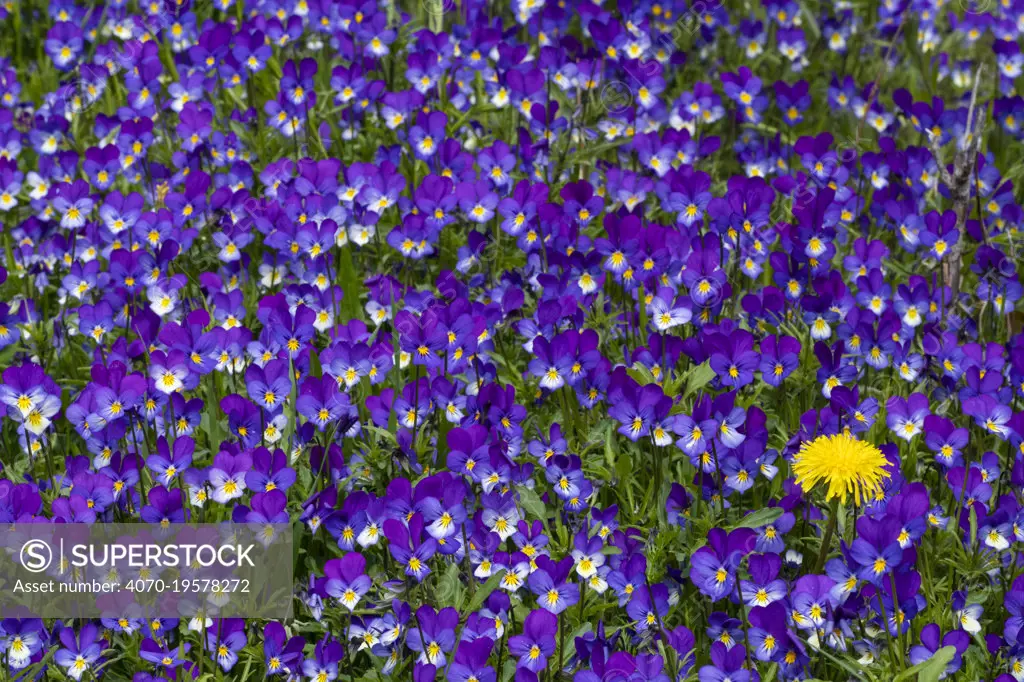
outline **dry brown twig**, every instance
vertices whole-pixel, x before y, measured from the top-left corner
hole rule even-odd
[[[951,288],[951,302],[955,304],[959,296],[965,226],[968,213],[971,194],[971,182],[977,158],[980,152],[984,115],[980,112],[976,112],[978,90],[985,65],[980,63],[976,71],[964,134],[957,144],[951,171],[941,162],[940,137],[928,134],[928,146],[938,166],[940,180],[949,188],[957,221],[958,240],[950,250],[949,271],[949,280]]]

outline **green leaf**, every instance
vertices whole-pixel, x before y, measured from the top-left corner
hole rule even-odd
[[[360,271],[354,267],[351,250],[352,246],[348,245],[337,249],[338,261],[336,268],[336,274],[345,296],[340,301],[341,314],[344,319],[358,318],[362,312],[361,295],[366,292],[362,280],[358,275]]]
[[[521,505],[524,511],[537,518],[543,521],[546,525],[548,516],[546,508],[539,495],[533,489],[522,487],[518,488]]]
[[[393,444],[397,444],[397,439],[395,435],[391,430],[383,429],[373,424],[368,424],[363,427],[378,436],[384,438]]]
[[[588,145],[584,148],[578,151],[575,157],[576,163],[582,163],[596,158],[605,152],[614,149],[623,145],[629,138],[624,137],[612,142],[594,145]]]
[[[732,529],[745,528],[759,528],[770,524],[777,520],[785,511],[780,507],[767,507],[758,510],[744,517],[738,522],[732,526]]]
[[[685,377],[681,376],[676,376],[671,378],[667,378],[663,381],[662,388],[666,396],[673,397],[678,394],[680,388],[684,385]]]
[[[709,360],[691,369],[686,376],[686,388],[682,397],[686,398],[707,385],[715,376],[715,372],[710,366]]]
[[[573,631],[568,639],[569,642],[574,642],[576,638],[584,636],[584,635],[593,631],[593,625],[589,622],[585,622],[580,625]]]
[[[471,614],[479,610],[487,598],[497,589],[505,575],[506,571],[502,571],[493,575],[481,586],[477,587],[476,591],[465,613]]]
[[[438,582],[438,598],[440,603],[453,606],[457,609],[460,609],[463,599],[464,587],[460,577],[462,572],[459,563],[452,562],[449,566]]]
[[[815,41],[822,34],[816,18],[814,14],[804,1],[800,0],[799,4],[804,20],[804,25],[806,25]]]
[[[914,679],[915,673],[917,682],[937,682],[949,663],[956,654],[956,648],[952,646],[945,646],[938,650],[928,659],[908,669],[895,677],[893,682],[899,682]]]
[[[657,380],[649,369],[641,363],[637,362],[630,368],[626,370],[628,374],[641,385],[645,385],[658,382]]]
[[[322,378],[322,367],[316,351],[311,350],[309,356],[309,367],[310,375],[318,379]]]
[[[456,425],[450,422],[445,418],[441,418],[438,423],[438,428],[437,445],[438,453],[441,457],[441,461],[445,461],[446,457],[449,452],[448,441],[448,434]]]
[[[613,436],[614,430],[610,425],[606,427],[604,435],[604,449],[605,461],[609,469],[616,469],[616,451],[614,445],[614,441]]]

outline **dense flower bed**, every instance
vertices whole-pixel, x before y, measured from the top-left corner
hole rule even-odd
[[[465,0],[396,4],[372,0],[11,0],[0,6],[0,277],[1,523],[219,522],[298,523],[294,620],[268,622],[183,613],[181,619],[0,620],[0,680],[304,680],[736,682],[783,680],[1024,680],[1024,421],[1018,230],[1024,100],[1020,97],[1022,0],[837,2],[678,0]]]

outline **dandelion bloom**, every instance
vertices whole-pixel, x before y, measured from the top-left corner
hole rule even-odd
[[[848,495],[853,494],[855,503],[859,505],[880,490],[883,479],[889,478],[890,474],[885,468],[887,461],[883,453],[873,445],[844,434],[822,436],[812,441],[803,443],[794,460],[793,467],[797,482],[808,492],[821,481],[827,483],[826,499],[831,500],[837,496],[844,505]]]

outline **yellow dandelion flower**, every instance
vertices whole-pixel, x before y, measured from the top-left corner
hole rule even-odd
[[[803,443],[793,462],[793,469],[798,483],[808,492],[820,482],[827,483],[826,501],[838,497],[840,502],[845,504],[848,495],[852,495],[856,504],[871,500],[881,491],[882,481],[890,477],[890,473],[884,468],[888,462],[884,454],[873,445],[846,434],[822,436],[812,441]]]

